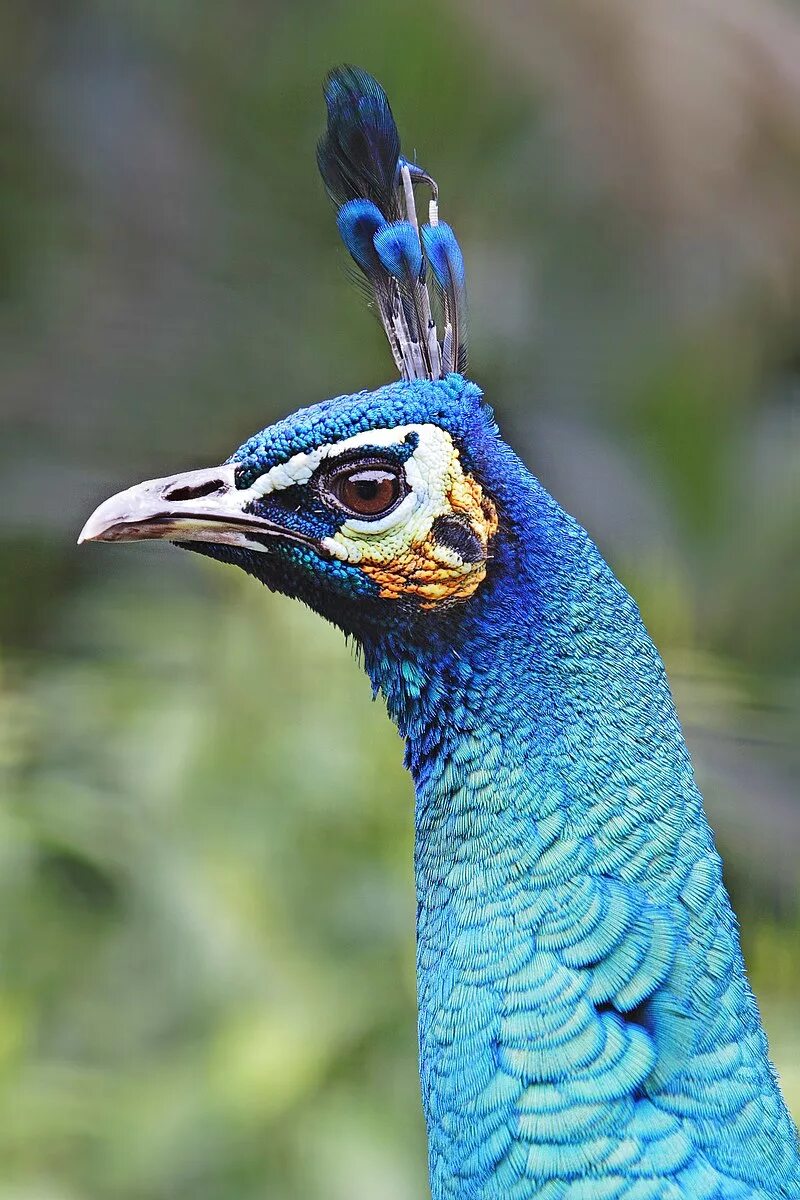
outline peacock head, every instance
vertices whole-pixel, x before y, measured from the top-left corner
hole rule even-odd
[[[360,70],[344,66],[326,79],[327,130],[318,148],[318,166],[337,211],[337,225],[347,250],[366,280],[402,379],[375,391],[336,398],[299,411],[249,439],[223,465],[142,483],[105,501],[88,520],[79,540],[166,539],[239,565],[272,588],[300,598],[356,635],[369,623],[390,624],[448,610],[471,597],[482,584],[498,523],[496,506],[481,472],[497,443],[496,427],[477,387],[463,377],[466,358],[463,257],[451,228],[439,219],[439,191],[430,174],[401,156],[399,137],[386,96],[373,78]],[[423,188],[428,196],[428,223],[418,222],[415,193]]]
[[[300,411],[248,439],[223,465],[141,483],[109,499],[93,513],[81,534],[80,541],[166,539],[240,566],[273,589],[298,597],[353,633],[374,622],[384,625],[445,609],[472,596],[484,580],[497,524],[496,506],[481,479],[480,460],[490,453],[496,435],[491,415],[476,386],[454,373],[437,381],[400,381],[375,391],[332,399]]]

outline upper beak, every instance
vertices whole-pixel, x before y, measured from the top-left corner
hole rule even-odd
[[[268,539],[279,537],[317,546],[316,542],[245,510],[253,496],[235,485],[235,463],[222,466],[191,471],[161,479],[146,481],[117,494],[104,502],[92,513],[78,537],[78,542],[159,539],[221,543],[264,551]]]

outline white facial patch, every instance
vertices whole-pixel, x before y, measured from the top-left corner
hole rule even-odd
[[[417,444],[402,466],[408,491],[398,505],[384,516],[370,520],[342,514],[342,522],[335,534],[322,540],[323,549],[338,560],[356,565],[374,582],[382,599],[411,599],[425,609],[469,598],[485,577],[489,544],[498,527],[496,508],[474,476],[464,471],[458,450],[450,434],[433,424],[410,425],[368,430],[346,440],[321,446],[308,453],[300,453],[261,475],[241,497],[245,502],[297,485],[308,484],[322,463],[359,450],[402,447],[409,434],[416,434]],[[471,552],[462,556],[446,535],[453,527],[467,537]],[[437,518],[444,520],[437,533]]]
[[[411,545],[423,541],[436,517],[451,512],[447,494],[452,465],[457,456],[451,436],[437,426],[428,424],[376,431],[383,435],[393,435],[391,439],[377,441],[368,436],[361,445],[398,445],[412,431],[419,437],[418,445],[404,465],[405,475],[409,491],[401,504],[378,522],[347,518],[335,536],[325,539],[323,545],[333,556],[352,563],[361,562],[366,556],[372,561],[388,561],[398,557]]]
[[[399,427],[368,430],[343,441],[322,445],[309,452],[299,452],[286,461],[271,468],[258,477],[247,491],[249,498],[258,498],[295,485],[306,485],[323,460],[336,457],[360,448],[374,446],[378,447],[399,446],[409,432],[416,432],[422,441],[424,431],[432,431],[450,439],[438,427],[431,425],[409,425]]]
[[[341,560],[357,564],[367,552],[373,560],[379,544],[382,549],[377,557],[388,559],[415,541],[424,539],[436,517],[450,512],[447,494],[453,464],[457,454],[451,436],[434,424],[411,425],[368,430],[345,440],[320,446],[310,452],[301,452],[259,476],[247,490],[238,494],[245,500],[256,499],[296,485],[306,485],[322,462],[368,447],[400,447],[411,432],[418,436],[418,445],[403,465],[409,492],[398,506],[386,516],[377,520],[346,518],[335,536],[324,539],[322,544],[331,555]]]

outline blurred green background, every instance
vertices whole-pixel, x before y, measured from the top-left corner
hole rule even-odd
[[[427,1194],[415,1056],[411,791],[398,738],[339,637],[314,616],[232,571],[166,547],[75,547],[80,524],[98,500],[138,479],[220,461],[253,431],[302,403],[384,382],[393,372],[380,332],[351,288],[314,162],[324,70],[343,59],[370,68],[387,87],[409,151],[435,172],[471,271],[472,365],[514,446],[593,535],[635,595],[664,653],[741,920],[745,951],[790,1105],[800,1114],[800,908],[799,904],[800,528],[800,10],[769,0],[563,0],[373,3],[258,0],[6,0],[0,11],[0,567],[0,771],[0,1197],[4,1200],[410,1200]]]

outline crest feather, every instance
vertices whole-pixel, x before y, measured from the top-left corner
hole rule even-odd
[[[344,66],[333,69],[325,79],[324,92],[328,116],[327,129],[317,148],[317,162],[327,190],[337,207],[337,226],[345,246],[368,283],[400,373],[406,379],[437,379],[452,371],[463,371],[466,365],[464,268],[462,254],[451,228],[438,222],[438,186],[424,169],[402,157],[398,131],[386,95],[375,79],[360,68]],[[429,223],[420,232],[413,186],[422,185],[430,190]],[[438,292],[444,324],[441,340],[433,317],[427,282],[428,266]]]

